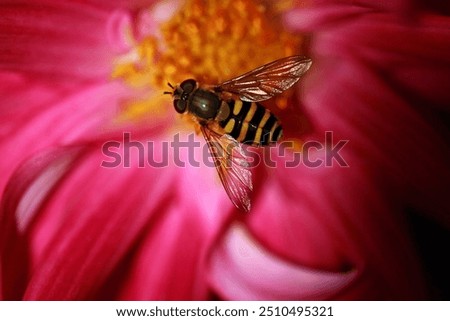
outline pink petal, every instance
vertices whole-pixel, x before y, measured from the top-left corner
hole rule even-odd
[[[353,17],[357,17],[362,14],[369,12],[370,10],[365,7],[354,5],[343,6],[340,4],[330,4],[320,8],[320,11],[317,8],[303,7],[296,10],[291,10],[285,14],[285,20],[288,26],[297,30],[310,31],[316,31],[320,28],[333,28],[343,22]]]
[[[287,20],[295,29],[313,31],[312,53],[313,65],[303,84],[304,96],[298,112],[305,112],[314,132],[302,138],[324,143],[325,131],[332,131],[335,140],[349,140],[342,155],[350,167],[331,166],[286,168],[280,157],[276,170],[269,170],[266,181],[261,179],[261,190],[254,202],[253,213],[245,221],[252,234],[265,249],[286,260],[313,269],[340,272],[357,270],[360,277],[344,289],[332,288],[322,299],[329,297],[352,299],[411,299],[424,298],[428,293],[425,277],[406,215],[412,209],[432,216],[449,227],[450,222],[447,198],[450,179],[446,119],[440,120],[441,113],[449,108],[450,97],[444,87],[449,73],[448,46],[448,21],[446,17],[421,15],[418,26],[412,27],[399,17],[387,12],[373,12],[368,5],[358,6],[329,2],[330,6],[319,6],[295,11]],[[215,282],[216,290],[224,291],[228,284]],[[325,159],[323,150],[311,155]],[[234,272],[232,282],[240,279],[238,274]],[[233,267],[239,259],[233,258]],[[251,289],[256,293],[258,286]]]
[[[351,152],[351,140],[341,154],[351,167],[327,167],[309,168],[302,165],[295,168],[283,168],[283,158],[278,159],[277,168],[271,170],[254,204],[253,215],[248,216],[245,221],[252,234],[267,250],[290,262],[315,269],[345,273],[349,271],[358,271],[358,278],[346,288],[332,288],[317,299],[342,298],[374,300],[391,298],[389,299],[423,298],[425,294],[425,284],[415,248],[403,216],[397,213],[399,205],[391,190],[380,188],[385,183],[375,180],[376,175]],[[309,156],[313,159],[325,159],[325,153],[321,151]],[[295,299],[306,299],[301,296]]]
[[[45,206],[23,234],[19,234],[17,239],[9,239],[8,248],[14,248],[14,244],[21,244],[25,241],[25,247],[30,254],[29,279],[24,299],[63,299],[86,298],[96,293],[121,260],[136,243],[141,236],[149,227],[148,223],[162,215],[166,206],[161,200],[166,189],[165,184],[170,184],[171,180],[161,178],[166,174],[171,175],[169,171],[154,171],[139,169],[121,170],[103,169],[99,167],[103,157],[99,146],[90,153],[78,160],[77,164],[61,183],[57,189],[46,195]],[[133,186],[133,189],[127,188],[126,197],[121,197],[125,191],[120,186]],[[21,177],[16,175],[11,182],[12,186]],[[3,255],[2,259],[10,265],[11,259]],[[154,179],[158,180],[160,184],[148,184]],[[10,207],[7,213],[19,213]]]
[[[31,155],[39,151],[52,146],[85,144],[94,141],[103,141],[108,138],[121,137],[123,131],[131,125],[127,122],[117,123],[117,118],[126,103],[136,99],[136,94],[122,84],[115,82],[105,84],[87,85],[70,95],[66,90],[52,92],[50,84],[37,85],[33,82],[24,80],[17,85],[17,90],[26,86],[29,94],[27,100],[23,100],[23,106],[12,107],[7,105],[6,110],[9,116],[0,128],[8,139],[0,145],[0,150],[8,155],[15,162],[7,161],[0,162],[0,166],[5,180],[17,164]],[[142,135],[157,131],[164,127],[167,122],[166,118],[158,118],[159,122],[152,125],[136,123],[133,129],[135,136]],[[37,100],[30,105],[26,104],[33,98]],[[13,98],[14,93],[9,101],[15,100],[22,104],[22,101]],[[36,139],[40,137],[45,137],[45,139]]]
[[[206,274],[206,255],[219,225],[220,218],[217,218],[216,227],[208,229],[201,216],[194,214],[200,210],[195,202],[187,203],[183,208],[172,206],[164,215],[165,217],[148,228],[133,258],[127,264],[129,268],[127,273],[123,275],[124,282],[117,299],[126,300],[203,300],[208,299],[210,290],[205,278]],[[163,199],[159,201],[171,201]],[[115,281],[110,279],[110,283]]]
[[[142,39],[149,35],[161,36],[159,30],[160,24],[168,20],[178,9],[180,5],[180,0],[169,0],[156,2],[149,10],[140,10],[135,19],[135,37],[138,39]]]
[[[89,5],[94,5],[98,7],[110,9],[119,8],[123,8],[133,10],[145,9],[150,7],[159,2],[158,0],[116,0],[112,2],[109,2],[101,0],[90,0],[84,1],[83,2],[91,4]]]
[[[426,278],[408,222],[408,212],[413,210],[433,216],[448,227],[450,207],[447,201],[450,179],[446,121],[438,117],[450,107],[450,96],[447,89],[450,62],[447,54],[450,42],[448,31],[450,21],[444,16],[419,14],[406,21],[397,9],[403,6],[413,8],[408,2],[395,2],[392,7],[373,5],[365,1],[347,2],[321,1],[308,9],[300,8],[287,16],[287,22],[296,30],[313,32],[311,53],[314,65],[301,86],[305,92],[297,111],[305,113],[313,128],[312,133],[302,139],[325,143],[325,132],[331,131],[335,141],[349,140],[341,154],[350,167],[341,167],[335,163],[331,166],[286,168],[283,157],[276,157],[278,164],[255,184],[256,194],[251,215],[244,219],[248,229],[263,249],[275,255],[263,266],[273,266],[269,281],[254,280],[246,271],[251,265],[241,266],[242,257],[230,254],[226,244],[213,251],[213,283],[215,289],[226,298],[264,298],[265,289],[295,294],[295,299],[308,299],[311,292],[297,293],[288,285],[277,281],[290,272],[280,273],[274,262],[281,260],[313,270],[332,271],[338,275],[354,270],[359,275],[344,287],[337,287],[323,276],[318,284],[315,299],[424,299],[430,294]],[[308,154],[325,160],[328,147]],[[323,284],[328,284],[330,289],[321,292]],[[411,19],[417,19],[417,25],[411,25]],[[221,245],[230,239],[224,238]]]
[[[136,167],[138,155],[132,152],[131,168],[104,168],[99,166],[106,156],[101,153],[101,142],[86,146],[63,176],[59,176],[59,170],[52,161],[47,168],[53,171],[54,175],[40,166],[33,166],[35,160],[26,163],[10,179],[8,190],[15,190],[4,197],[9,207],[4,208],[4,217],[8,217],[16,233],[12,234],[2,244],[5,249],[22,249],[16,252],[5,251],[2,264],[8,267],[8,279],[22,282],[19,288],[10,283],[5,284],[4,296],[8,299],[54,300],[99,298],[104,299],[208,299],[209,293],[205,277],[205,263],[207,251],[223,223],[225,216],[214,214],[220,205],[218,195],[225,199],[225,194],[211,193],[210,183],[214,183],[213,176],[207,175],[199,168]],[[38,206],[35,199],[29,197],[46,177],[59,179],[56,187],[43,191],[38,197],[43,200]],[[207,195],[211,213],[207,213],[193,200],[197,196]],[[154,154],[161,155],[161,141],[156,138]],[[18,229],[19,220],[32,216],[26,223],[26,228]],[[184,150],[181,156],[185,162],[189,157]],[[193,188],[192,181],[200,183]],[[20,269],[15,268],[16,264],[22,264]],[[216,175],[212,167],[209,172]],[[223,192],[219,184],[217,191]],[[24,186],[19,189],[12,186]]]
[[[223,298],[235,300],[321,300],[333,298],[334,294],[349,285],[356,278],[356,270],[343,273],[336,273],[310,268],[292,263],[274,255],[261,246],[245,229],[241,224],[234,224],[230,229],[212,256],[209,276],[213,287]]]
[[[325,271],[334,275],[346,275],[351,271],[358,273],[343,287],[335,286],[324,274],[317,278],[322,281],[311,286],[311,291],[317,286],[314,298],[318,300],[335,299],[360,299],[367,300],[424,298],[427,291],[418,256],[403,216],[396,213],[398,204],[389,191],[381,189],[366,166],[347,151],[342,156],[351,164],[349,168],[328,167],[308,168],[302,165],[295,168],[283,168],[285,158],[279,158],[275,169],[270,170],[266,179],[261,184],[255,183],[257,197],[254,201],[252,212],[244,220],[248,229],[257,241],[249,243],[249,247],[263,248],[264,252],[273,253],[271,258],[274,262],[283,261],[306,270]],[[282,299],[305,300],[312,299],[310,292],[297,292],[291,289],[288,282],[278,282],[279,278],[295,278],[296,274],[273,267],[270,271],[271,278],[264,276],[264,286],[271,291],[262,291],[261,281],[243,281],[248,275],[241,271],[249,269],[261,279],[258,269],[253,270],[249,264],[242,268],[240,257],[224,254],[223,249],[230,240],[225,236],[221,241],[219,248],[213,251],[214,263],[212,284],[217,292],[226,298],[253,299]],[[284,298],[274,298],[266,293],[285,293]],[[311,156],[314,160],[326,157],[322,152]],[[237,290],[238,284],[245,284],[244,290]],[[219,278],[223,273],[228,279]],[[271,266],[266,261],[263,266]]]
[[[131,28],[129,14],[124,10],[113,11],[75,2],[51,2],[37,3],[32,1],[19,4],[12,4],[0,6],[0,13],[3,23],[0,22],[0,31],[3,35],[0,41],[0,67],[7,70],[25,72],[36,76],[68,81],[94,79],[108,79],[111,73],[113,59],[116,54],[127,48],[125,34],[127,28]]]
[[[2,231],[0,241],[0,246],[2,265],[2,273],[3,279],[1,297],[12,299],[19,299],[26,285],[28,269],[28,249],[25,241],[22,236],[32,223],[48,192],[53,188],[75,158],[77,149],[67,149],[54,151],[41,156],[24,165],[15,179],[8,187],[2,196],[2,201],[0,211],[0,224]]]
[[[395,173],[386,180],[396,180],[391,184],[401,184],[396,190],[405,191],[406,203],[411,203],[422,211],[430,213],[450,227],[449,209],[445,201],[449,178],[448,164],[446,120],[440,116],[450,105],[450,97],[446,85],[450,79],[450,61],[446,53],[450,48],[449,17],[421,13],[413,25],[388,12],[378,13],[368,13],[357,16],[342,15],[340,24],[324,25],[320,22],[311,21],[310,27],[319,29],[312,49],[316,56],[310,78],[305,81],[305,109],[317,130],[334,130],[335,136],[350,140],[365,158],[370,159],[374,165],[384,167],[378,171]],[[319,14],[325,9],[320,7],[309,9]],[[300,19],[293,27],[303,29]]]
[[[168,158],[171,161],[178,158],[186,164],[181,167],[173,166],[163,169],[174,173],[175,178],[166,197],[156,201],[163,203],[167,210],[164,218],[150,226],[141,241],[139,248],[129,260],[127,274],[123,276],[123,285],[118,295],[118,299],[135,300],[204,300],[210,298],[210,290],[206,281],[207,270],[207,256],[224,224],[234,212],[234,207],[228,199],[216,174],[215,168],[205,168],[204,164],[198,167],[188,163],[188,159],[202,160],[204,149],[198,148],[189,152],[187,148],[183,148],[177,156],[170,148]],[[189,139],[185,134],[181,134],[180,140],[185,142]],[[203,147],[204,141],[196,138],[195,141],[201,142]],[[174,137],[168,138],[163,139],[173,141]],[[156,150],[155,155],[160,153]]]
[[[139,241],[167,212],[165,201],[169,196],[166,191],[172,183],[172,171],[154,171],[147,169],[115,170],[98,168],[103,155],[93,154],[86,157],[77,167],[72,174],[48,201],[48,205],[40,215],[40,221],[36,223],[30,237],[32,260],[32,275],[23,299],[77,299],[95,297],[109,277],[113,276],[116,268],[127,258]],[[112,282],[118,283],[121,279],[113,279]],[[156,179],[160,184],[150,184]],[[124,191],[124,186],[130,186]]]

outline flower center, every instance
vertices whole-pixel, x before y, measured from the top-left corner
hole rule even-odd
[[[158,34],[148,35],[136,44],[134,52],[123,59],[119,59],[112,76],[120,78],[133,87],[149,87],[158,91],[149,101],[133,104],[126,111],[130,117],[140,117],[153,110],[156,100],[159,107],[167,108],[167,104],[160,104],[163,90],[167,90],[167,83],[179,83],[188,78],[193,78],[202,83],[215,84],[248,71],[256,67],[279,58],[299,53],[303,39],[284,30],[280,20],[280,14],[290,6],[291,0],[276,1],[274,5],[271,1],[239,0],[208,1],[204,0],[186,0],[176,13],[168,20],[160,25]],[[284,103],[281,99],[279,107]],[[143,106],[148,105],[147,111]]]

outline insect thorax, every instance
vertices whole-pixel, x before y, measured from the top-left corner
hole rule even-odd
[[[217,94],[213,92],[207,90],[201,89],[196,89],[191,95],[189,99],[189,111],[194,115],[204,120],[210,120],[215,118],[219,111],[221,105],[221,101]]]

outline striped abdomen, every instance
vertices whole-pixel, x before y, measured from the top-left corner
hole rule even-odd
[[[226,101],[230,109],[230,115],[224,120],[219,122],[220,126],[225,130],[225,132],[234,138],[239,142],[255,146],[272,144],[277,142],[282,137],[282,128],[277,118],[267,109],[257,103],[245,102],[238,100]]]

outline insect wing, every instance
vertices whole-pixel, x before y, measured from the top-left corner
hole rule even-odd
[[[301,56],[289,56],[264,65],[242,75],[227,81],[215,87],[216,92],[227,92],[238,95],[242,101],[247,101],[254,102],[266,100],[288,89],[295,84],[304,73],[308,70],[312,63],[311,59]]]
[[[231,201],[237,208],[246,212],[250,211],[250,195],[253,189],[252,182],[252,177],[248,160],[240,144],[233,138],[229,134],[221,135],[210,129],[206,126],[202,126],[201,128],[218,173],[221,181]]]

